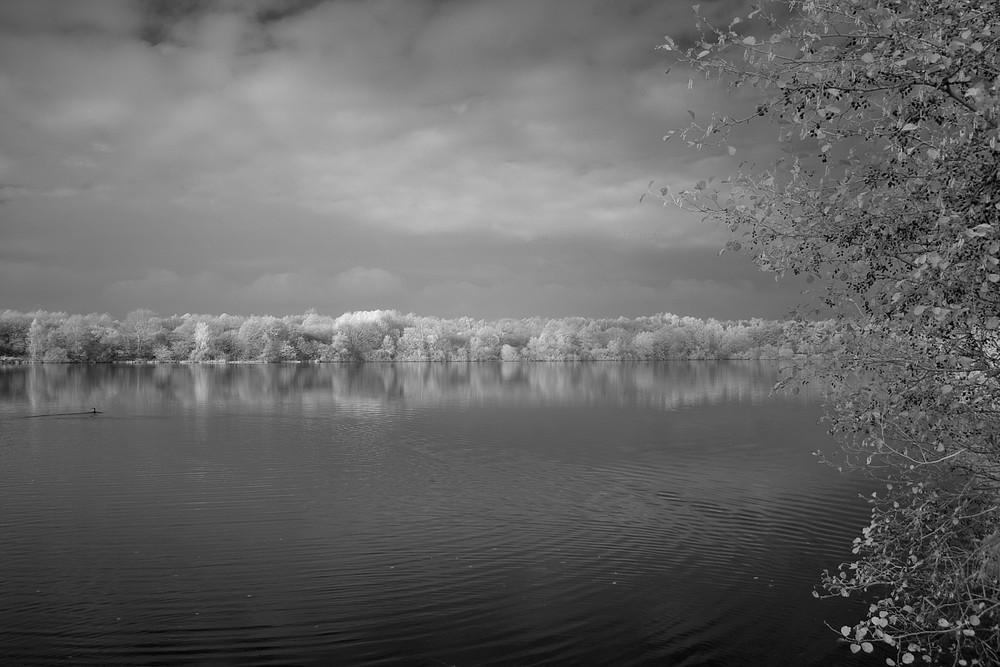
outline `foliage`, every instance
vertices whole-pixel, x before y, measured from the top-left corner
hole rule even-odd
[[[786,20],[759,7],[748,18],[767,26],[770,36],[741,32],[749,23],[738,20],[720,28],[699,17],[700,41],[686,49],[669,39],[661,48],[672,51],[693,79],[699,74],[753,94],[757,106],[739,118],[716,114],[679,132],[689,146],[721,155],[737,155],[741,132],[758,118],[771,122],[785,153],[767,165],[742,163],[734,175],[676,193],[666,187],[656,193],[664,200],[726,223],[734,234],[726,249],[749,252],[764,269],[803,275],[816,286],[811,312],[836,312],[841,325],[828,344],[839,353],[831,362],[793,368],[789,379],[818,371],[832,384],[830,419],[847,446],[848,462],[886,480],[886,491],[873,499],[873,519],[856,544],[857,559],[823,580],[829,594],[875,596],[867,619],[844,631],[855,651],[874,651],[873,642],[889,651],[888,664],[922,661],[961,664],[1000,664],[1000,451],[998,443],[1000,292],[1000,168],[997,145],[1000,84],[1000,15],[993,4],[967,0],[793,0],[774,11],[792,9]]]
[[[162,324],[153,312],[147,309],[136,309],[127,314],[126,318],[121,324],[120,331],[126,342],[126,351],[129,357],[137,359],[147,358],[152,351],[154,338],[162,331]]]
[[[188,314],[163,318],[148,310],[132,312],[122,323],[105,314],[71,315],[60,313],[6,311],[0,314],[0,331],[10,331],[6,344],[11,357],[37,361],[92,362],[152,360],[160,362],[401,361],[529,361],[743,359],[776,358],[783,355],[813,355],[823,351],[818,342],[829,337],[830,322],[813,322],[804,329],[800,323],[756,319],[725,322],[665,314],[646,317],[592,320],[584,318],[475,320],[471,318],[445,319],[381,310],[346,313],[336,318],[311,311],[301,316],[247,316]]]
[[[32,320],[31,316],[11,311],[5,311],[0,317],[0,357],[17,357],[24,356],[27,352],[27,339]]]

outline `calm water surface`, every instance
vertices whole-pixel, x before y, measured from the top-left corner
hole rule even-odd
[[[0,664],[680,665],[854,665],[827,626],[854,621],[860,612],[847,601],[819,601],[810,595],[822,570],[849,558],[851,541],[868,519],[863,484],[817,463],[810,452],[836,447],[825,434],[816,397],[768,397],[776,373],[768,363],[693,363],[653,364],[423,364],[208,366],[0,366]],[[94,406],[102,415],[33,416],[88,411]]]

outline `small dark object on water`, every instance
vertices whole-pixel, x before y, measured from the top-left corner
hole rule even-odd
[[[94,406],[91,411],[87,412],[54,413],[48,414],[27,415],[23,418],[51,417],[58,416],[70,416],[103,414],[103,412],[97,410]]]

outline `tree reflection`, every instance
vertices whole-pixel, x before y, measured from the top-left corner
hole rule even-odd
[[[583,405],[600,402],[640,405],[666,410],[723,402],[761,402],[767,400],[777,375],[777,367],[768,362],[734,361],[730,362],[569,363],[496,362],[472,364],[456,363],[373,363],[353,365],[285,364],[257,365],[17,365],[0,367],[0,395],[8,408],[24,403],[36,412],[58,408],[89,409],[93,406],[157,404],[172,403],[181,406],[211,406],[285,403],[300,404],[304,410],[336,406],[364,410],[395,404],[414,406],[452,402],[482,402],[500,399],[542,406]],[[814,400],[816,396],[803,393],[793,400]]]

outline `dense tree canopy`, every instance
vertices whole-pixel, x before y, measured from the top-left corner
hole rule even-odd
[[[698,211],[729,226],[734,236],[726,248],[747,252],[765,269],[803,274],[817,287],[811,309],[831,309],[840,317],[834,356],[824,363],[793,368],[791,373],[821,373],[832,385],[831,424],[847,445],[848,461],[885,480],[885,492],[875,499],[872,523],[856,543],[857,560],[824,579],[827,592],[871,599],[870,617],[843,631],[854,651],[884,651],[886,663],[1000,664],[1000,445],[998,441],[1000,293],[1000,177],[998,134],[1000,79],[1000,14],[995,3],[976,0],[793,0],[779,5],[780,16],[762,7],[722,28],[700,18],[701,40],[689,48],[669,40],[661,47],[673,53],[694,82],[702,76],[754,94],[757,106],[741,118],[718,114],[676,133],[693,148],[737,156],[742,130],[768,121],[785,151],[771,163],[743,163],[733,175],[679,192],[664,187],[657,193],[665,202]]]
[[[3,311],[0,315],[0,359],[61,362],[159,361],[163,362],[422,361],[527,361],[714,359],[755,359],[817,354],[820,342],[829,338],[830,322],[818,322],[803,328],[801,323],[755,319],[736,321],[703,320],[667,314],[632,319],[538,318],[488,321],[469,318],[445,319],[381,310],[346,313],[336,318],[311,311],[298,317],[186,315],[163,318],[148,310],[136,310],[120,322],[105,314],[69,315],[64,313]]]

